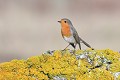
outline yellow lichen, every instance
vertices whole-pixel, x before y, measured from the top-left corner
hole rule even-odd
[[[115,77],[113,74],[117,72],[120,72],[120,54],[109,49],[103,50],[95,50],[90,49],[86,50],[77,50],[75,54],[70,53],[70,51],[68,50],[63,51],[59,50],[54,51],[53,54],[43,54],[39,56],[35,56],[27,59],[28,60],[13,60],[10,62],[5,62],[0,64],[0,80],[44,80],[42,79],[46,80],[51,79],[51,80],[57,76],[59,78],[63,77],[68,80],[76,79],[77,80],[109,80],[120,79],[120,75],[117,76],[119,77]]]

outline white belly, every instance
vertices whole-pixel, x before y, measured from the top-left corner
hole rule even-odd
[[[69,43],[76,43],[75,38],[73,36],[67,37],[64,36],[65,41],[67,41]]]

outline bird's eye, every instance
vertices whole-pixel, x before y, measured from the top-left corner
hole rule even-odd
[[[65,23],[67,22],[65,21],[64,21]]]

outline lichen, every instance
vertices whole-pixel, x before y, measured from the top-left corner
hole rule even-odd
[[[88,49],[86,50],[76,50],[74,54],[72,50],[66,50],[64,51],[62,50],[48,51],[39,56],[35,56],[31,57],[26,60],[19,60],[15,59],[9,62],[5,62],[0,64],[0,80],[44,80],[54,80],[73,80],[71,79],[80,80],[114,80],[114,79],[118,80],[120,79],[120,75],[117,74],[120,73],[120,53],[118,52],[113,51],[109,49],[101,50],[96,50]]]

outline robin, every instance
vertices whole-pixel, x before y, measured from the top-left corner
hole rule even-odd
[[[80,42],[84,44],[88,47],[91,48],[91,46],[82,39],[80,38],[76,30],[73,26],[71,21],[69,19],[65,18],[61,19],[60,21],[58,21],[61,25],[61,32],[63,38],[65,38],[63,39],[69,43],[69,44],[64,50],[70,45],[74,48],[75,51],[76,48],[77,43],[79,46],[80,51],[81,50],[81,46]]]

